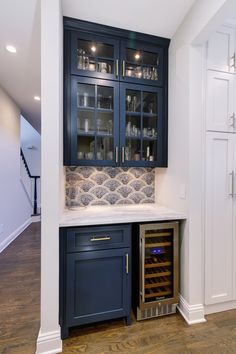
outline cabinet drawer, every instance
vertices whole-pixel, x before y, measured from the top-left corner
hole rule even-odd
[[[121,225],[117,225],[88,227],[68,228],[67,231],[67,252],[87,251],[105,249],[126,247],[130,247],[131,239],[131,224],[123,224]]]

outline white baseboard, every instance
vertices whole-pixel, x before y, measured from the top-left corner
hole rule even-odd
[[[205,307],[205,314],[211,314],[226,311],[236,309],[236,301],[229,301],[231,302],[217,303],[219,304],[207,305]]]
[[[188,303],[183,297],[184,296],[180,295],[180,299],[178,307],[178,309],[181,314],[185,320],[189,325],[206,322],[206,320],[204,317],[204,307],[202,304],[190,305]]]
[[[39,334],[37,340],[37,345],[36,354],[54,354],[61,353],[62,351],[62,344],[60,328],[56,331],[44,333],[43,332],[42,334],[40,329]]]
[[[40,222],[41,220],[41,215],[35,215],[37,216],[32,215],[31,218],[31,222]]]
[[[31,223],[31,218],[30,218],[25,222],[11,234],[5,239],[0,243],[0,253],[12,242],[28,227]]]

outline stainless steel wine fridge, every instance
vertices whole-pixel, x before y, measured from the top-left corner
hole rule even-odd
[[[141,320],[154,317],[175,313],[178,302],[179,284],[179,256],[178,233],[179,227],[178,222],[169,222],[165,223],[141,224],[136,226],[133,236],[134,245],[136,242],[136,257],[134,257],[134,269],[136,269],[135,279],[133,284],[134,296],[134,309],[137,316],[137,320]]]

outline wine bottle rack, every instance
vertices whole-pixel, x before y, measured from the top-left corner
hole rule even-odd
[[[139,264],[140,268],[140,297],[137,315],[138,319],[145,319],[146,309],[152,309],[152,313],[158,314],[162,312],[156,308],[162,304],[168,305],[171,304],[174,306],[166,307],[171,309],[171,314],[176,307],[178,300],[178,261],[178,222],[171,222],[169,223],[143,224],[139,225],[140,251],[140,260]]]

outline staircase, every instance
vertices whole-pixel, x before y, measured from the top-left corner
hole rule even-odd
[[[22,149],[20,149],[20,154],[21,158],[20,165],[20,171],[21,181],[24,188],[27,196],[32,206],[32,221],[39,221],[40,219],[40,208],[38,205],[38,192],[40,188],[40,176],[37,176],[31,175],[29,168],[27,163]]]

